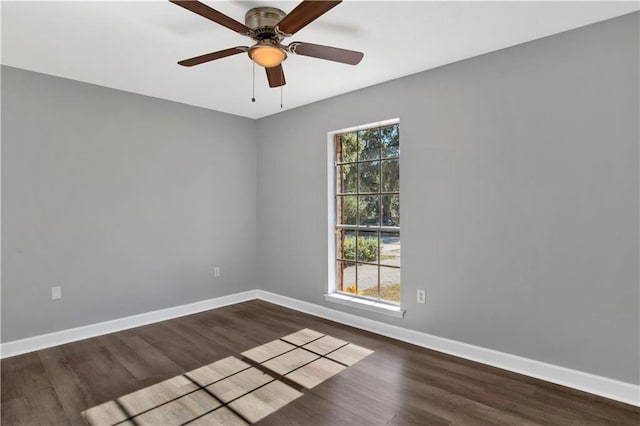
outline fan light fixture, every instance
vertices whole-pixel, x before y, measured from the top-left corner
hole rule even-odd
[[[270,40],[262,40],[250,48],[248,52],[251,59],[257,64],[266,68],[271,68],[280,65],[285,60],[287,56],[284,50],[276,45]]]

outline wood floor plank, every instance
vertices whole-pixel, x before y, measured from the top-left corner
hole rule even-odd
[[[157,369],[159,378],[166,378],[174,376],[181,373],[186,369],[197,367],[200,363],[187,352],[181,349],[176,347],[172,340],[174,336],[168,329],[160,324],[155,327],[147,326],[136,329],[136,335],[125,340],[125,343],[137,352],[148,363]]]
[[[13,359],[2,360],[2,376],[8,375],[7,380],[2,380],[2,424],[30,425],[71,424],[65,415],[60,416],[64,411],[54,387],[51,383],[37,353],[29,353]]]
[[[147,362],[140,356],[136,350],[128,346],[124,341],[126,334],[110,334],[97,337],[100,342],[114,358],[118,359],[121,364],[138,380],[142,382],[152,379],[157,376],[157,369],[152,365]]]
[[[441,425],[450,424],[473,425],[485,424],[550,425],[640,425],[640,408],[397,341],[265,302],[256,300],[1,360],[1,420],[3,425],[81,424],[80,412],[172,378],[232,356],[241,358],[240,354],[306,328],[331,337],[311,346],[321,352],[327,351],[326,342],[344,341],[374,352],[333,374],[314,381],[310,389],[300,388],[301,395],[284,404],[270,391],[281,386],[274,384],[254,396],[238,397],[236,406],[246,410],[257,397],[265,409],[246,413],[261,425]],[[200,392],[183,404],[171,402],[161,406],[189,412],[202,424],[243,421],[233,413],[232,405],[203,415],[210,407],[195,397],[209,398]],[[230,398],[240,394],[224,387],[229,383],[244,383],[246,373],[212,387]],[[272,400],[276,411],[262,418]],[[144,420],[155,421],[150,414]]]
[[[82,382],[77,376],[59,347],[54,347],[37,352],[40,360],[55,390],[56,395],[62,406],[65,414],[71,424],[82,424],[82,419],[80,412],[87,406],[92,406],[96,404],[89,394],[88,384]]]
[[[209,363],[214,360],[224,358],[230,355],[228,350],[216,342],[205,340],[201,335],[197,333],[197,328],[195,329],[184,322],[165,322],[163,325],[173,333],[172,342],[179,348],[188,353],[200,363]]]
[[[74,372],[86,387],[88,396],[98,404],[132,392],[140,387],[140,382],[121,364],[117,358],[113,357],[97,338],[93,338],[60,346],[60,348]]]

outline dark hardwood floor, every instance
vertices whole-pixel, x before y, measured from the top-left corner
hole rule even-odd
[[[260,301],[252,301],[219,309],[43,350],[2,360],[1,417],[3,425],[83,424],[82,411],[102,403],[232,355],[238,357],[240,353],[304,328],[309,328],[359,345],[375,352],[312,389],[304,389],[304,395],[257,423],[261,425],[371,425],[482,424],[635,425],[640,425],[640,409],[635,407],[509,372],[407,344]]]

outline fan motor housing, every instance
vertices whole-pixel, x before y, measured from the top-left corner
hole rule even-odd
[[[271,7],[256,7],[258,8],[253,8],[246,12],[245,17],[245,25],[253,30],[253,38],[257,40],[268,39],[274,39],[276,35],[274,28],[286,15],[286,13],[279,9]]]

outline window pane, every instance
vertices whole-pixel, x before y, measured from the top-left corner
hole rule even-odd
[[[357,263],[357,285],[358,295],[376,298],[378,297],[378,266]]]
[[[347,262],[337,261],[336,270],[336,279],[337,287],[338,291],[341,291],[351,293],[355,293],[356,289],[356,268],[355,264],[351,262]]]
[[[338,224],[349,225],[356,225],[357,211],[357,196],[353,195],[347,196],[337,196],[336,203],[336,219]]]
[[[360,193],[379,192],[380,174],[380,161],[374,161],[370,162],[358,163],[359,188],[358,189]]]
[[[374,226],[379,226],[379,211],[380,207],[379,196],[359,196],[359,219],[360,225]]]
[[[360,149],[358,160],[368,160],[379,159],[380,157],[379,128],[372,129],[362,130],[358,132],[359,145]]]
[[[351,132],[336,135],[335,193],[336,199],[336,255],[336,283],[338,291],[356,296],[394,303],[400,303],[400,283],[401,245],[400,240],[399,125],[395,124]],[[345,229],[353,226],[360,229]],[[380,227],[385,227],[384,233]]]
[[[380,298],[383,300],[396,303],[400,302],[400,268],[395,268],[380,266]]]
[[[356,132],[342,134],[339,140],[340,145],[337,150],[337,154],[336,159],[337,162],[352,162],[357,160],[358,142]]]
[[[355,260],[356,248],[356,232],[351,230],[338,229],[336,233],[336,256],[338,259]]]
[[[357,248],[357,260],[363,262],[369,262],[376,263],[378,260],[379,245],[378,232],[376,231],[371,232],[367,231],[358,231]]]
[[[381,233],[380,254],[380,263],[383,265],[396,266],[400,267],[401,261],[401,248],[400,233],[383,232]]]
[[[400,226],[400,199],[399,195],[395,194],[396,195],[382,195],[382,208],[383,226]]]
[[[382,158],[395,157],[399,157],[400,152],[399,147],[399,132],[398,125],[393,125],[386,127],[382,128],[381,135],[381,142]]]
[[[393,160],[388,160],[382,161],[382,192],[400,192],[399,175],[399,162],[398,158]]]
[[[337,193],[355,193],[357,190],[357,164],[345,164],[347,165],[338,166],[336,174],[336,186]]]

